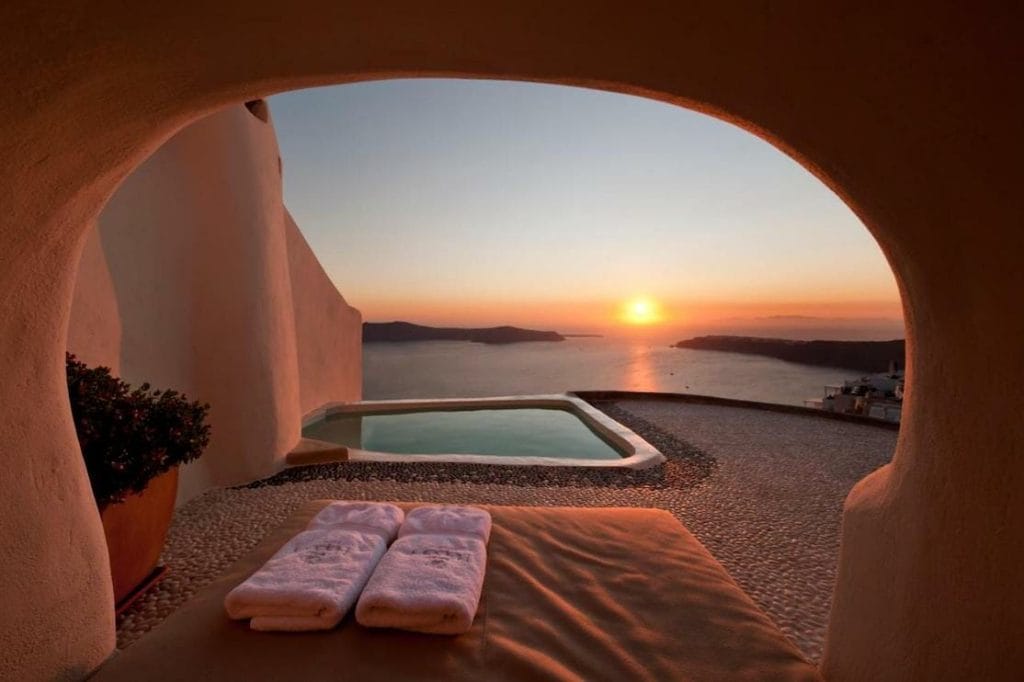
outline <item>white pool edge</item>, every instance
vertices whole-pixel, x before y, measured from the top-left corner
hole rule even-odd
[[[411,462],[437,462],[533,466],[571,466],[576,467],[646,469],[665,462],[665,456],[637,434],[580,398],[569,394],[540,394],[479,398],[411,399],[341,403],[329,403],[306,414],[302,421],[302,429],[335,415],[367,412],[380,413],[449,408],[476,407],[487,409],[538,407],[568,410],[625,455],[618,460],[599,460],[575,458],[476,455],[466,454],[396,454],[348,448],[348,461]]]

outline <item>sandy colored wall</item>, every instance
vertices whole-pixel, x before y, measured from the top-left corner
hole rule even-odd
[[[89,365],[108,366],[116,376],[121,374],[122,326],[117,293],[99,230],[94,224],[88,232],[78,269],[79,275],[76,279],[68,329],[68,349]]]
[[[362,393],[362,319],[359,311],[347,304],[321,266],[290,214],[285,211],[284,223],[294,304],[294,316],[299,370],[301,412],[305,414],[329,402],[360,401]]]
[[[211,403],[212,442],[202,458],[182,470],[179,503],[212,486],[233,484],[274,473],[298,438],[300,415],[327,401],[358,400],[361,391],[360,316],[334,288],[283,205],[277,146],[272,125],[253,116],[244,106],[236,105],[206,118],[178,133],[129,176],[109,201],[86,240],[75,289],[68,334],[68,349],[88,363],[108,365],[129,382],[178,389],[192,398]]]
[[[847,500],[837,585],[823,670],[832,680],[1015,680],[1024,666],[1024,597],[1019,574],[1024,558],[1024,423],[1016,406],[1024,402],[1024,318],[1020,310],[1024,168],[1022,7],[1009,2],[935,2],[924,11],[915,3],[745,3],[452,2],[442,12],[429,3],[225,0],[211,13],[209,0],[138,4],[128,13],[121,2],[53,2],[0,4],[0,153],[0,418],[5,468],[0,484],[0,592],[6,597],[0,641],[0,673],[15,680],[82,676],[113,650],[113,621],[103,540],[74,437],[65,391],[63,358],[76,269],[89,226],[120,182],[175,131],[222,106],[289,89],[383,77],[454,75],[544,81],[645,95],[712,113],[765,137],[819,176],[860,216],[889,258],[904,298],[909,380],[900,439],[892,464],[865,480]]]

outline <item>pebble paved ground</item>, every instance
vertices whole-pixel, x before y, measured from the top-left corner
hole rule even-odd
[[[293,469],[253,486],[209,491],[177,510],[163,558],[173,568],[167,578],[118,619],[118,645],[124,649],[223,571],[304,501],[319,498],[372,499],[524,505],[659,507],[673,512],[709,549],[737,581],[813,661],[820,659],[837,559],[842,502],[854,482],[890,460],[897,433],[877,427],[763,410],[651,400],[626,400],[598,405],[668,455],[668,464],[652,472],[622,476],[583,474],[568,468],[474,466],[353,463]]]

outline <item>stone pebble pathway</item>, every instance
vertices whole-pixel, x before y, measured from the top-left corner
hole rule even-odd
[[[598,403],[599,407],[658,447],[670,459],[665,466],[649,472],[588,472],[566,467],[519,467],[453,464],[342,463],[293,469],[244,487],[210,490],[177,510],[163,556],[171,570],[167,578],[118,618],[118,647],[125,648],[151,629],[248,551],[304,501],[321,498],[360,499],[543,506],[610,506],[663,508],[675,514],[811,660],[820,660],[836,570],[842,504],[853,484],[892,458],[897,432],[872,426],[764,410],[646,399]]]

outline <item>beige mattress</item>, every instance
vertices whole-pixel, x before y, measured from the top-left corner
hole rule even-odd
[[[130,648],[110,659],[92,678],[99,681],[225,680],[372,681],[439,680],[486,682],[548,680],[819,680],[817,671],[750,600],[703,547],[675,518],[665,511],[633,509],[490,507],[494,522],[482,601],[472,631],[456,638],[362,628],[349,615],[336,630],[320,633],[260,633],[249,630],[247,623],[227,620],[221,604],[225,594],[261,564],[329,501],[315,501],[304,506],[229,571]]]

